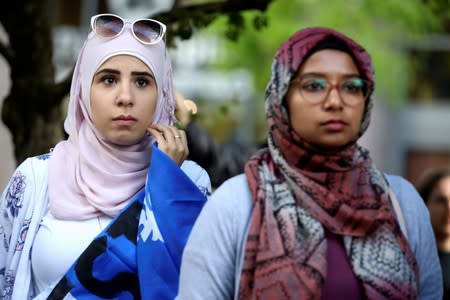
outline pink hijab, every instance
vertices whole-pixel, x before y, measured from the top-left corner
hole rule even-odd
[[[155,77],[158,88],[158,97],[154,123],[172,125],[175,119],[174,114],[175,103],[173,90],[172,71],[170,59],[163,41],[153,45],[145,45],[136,40],[132,34],[127,23],[125,30],[118,37],[111,39],[104,39],[91,32],[80,51],[73,75],[67,115],[64,125],[65,130],[69,136],[67,140],[59,142],[54,148],[49,163],[49,179],[48,183],[50,210],[55,217],[60,219],[81,220],[88,219],[104,214],[114,217],[144,185],[147,171],[150,161],[152,138],[146,136],[139,144],[128,146],[120,146],[109,143],[96,129],[92,123],[90,105],[90,88],[93,77],[97,69],[108,59],[116,55],[130,55],[138,58],[146,64],[152,71]]]

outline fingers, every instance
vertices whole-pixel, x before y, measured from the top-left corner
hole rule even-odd
[[[161,142],[166,142],[173,145],[179,145],[186,146],[187,149],[187,143],[186,134],[184,131],[172,126],[154,125],[151,126],[162,134],[164,140]]]
[[[175,110],[176,116],[180,123],[184,126],[185,126],[190,122],[191,118],[191,116],[196,114],[197,112],[197,106],[194,101],[189,99],[185,99],[178,91],[175,91],[175,96],[176,108]]]
[[[158,148],[165,153],[170,157],[180,166],[187,157],[189,153],[186,135],[184,131],[172,126],[168,126],[156,124],[152,124],[147,130],[153,135],[156,140],[158,144]]]
[[[194,116],[197,112],[197,107],[196,103],[192,100],[188,99],[185,99],[184,101],[184,105]]]

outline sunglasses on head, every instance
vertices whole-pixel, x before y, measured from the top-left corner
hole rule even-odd
[[[91,27],[96,35],[106,38],[113,38],[119,35],[123,32],[126,23],[131,24],[131,31],[136,39],[142,43],[148,45],[156,44],[164,37],[166,30],[166,25],[158,21],[151,19],[138,19],[132,22],[126,20],[114,14],[101,14],[91,17]]]

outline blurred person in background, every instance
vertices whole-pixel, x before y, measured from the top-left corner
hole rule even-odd
[[[418,191],[428,207],[430,214],[431,222],[435,235],[440,262],[441,263],[444,286],[444,299],[450,299],[450,168],[443,169],[437,168],[425,173],[417,185]]]
[[[190,99],[185,99],[181,93],[176,92],[177,106],[177,118],[180,122],[181,126],[185,131],[187,136],[188,146],[190,150],[188,158],[196,162],[208,172],[211,180],[211,184],[213,189],[218,187],[226,180],[243,172],[245,164],[252,154],[257,150],[266,146],[265,142],[260,144],[244,143],[235,143],[231,142],[225,143],[220,143],[214,140],[214,137],[203,128],[200,123],[195,120],[194,116],[197,110],[195,102]]]

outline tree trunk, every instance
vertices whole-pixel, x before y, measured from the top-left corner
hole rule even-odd
[[[18,99],[24,99],[30,96],[30,92],[26,91],[22,92],[24,87],[16,88],[17,91],[12,91],[9,96],[5,99],[3,106],[3,120],[10,130],[12,134],[14,149],[14,155],[18,164],[28,157],[41,154],[46,153],[59,141],[63,139],[63,133],[62,126],[64,115],[59,105],[45,108],[48,110],[44,113],[34,111],[24,106],[19,106]],[[34,100],[39,101],[39,98],[34,97]]]
[[[10,55],[7,59],[11,72],[10,76],[12,84],[10,93],[4,100],[2,111],[2,120],[9,129],[13,139],[15,156],[17,163],[22,162],[26,157],[48,152],[55,143],[63,138],[62,121],[64,115],[61,108],[61,101],[62,95],[57,95],[54,79],[54,69],[52,61],[52,51],[51,28],[49,22],[47,1],[37,0],[29,0],[25,1],[11,1],[7,8],[0,12],[0,19],[5,29],[9,33],[9,45]]]

